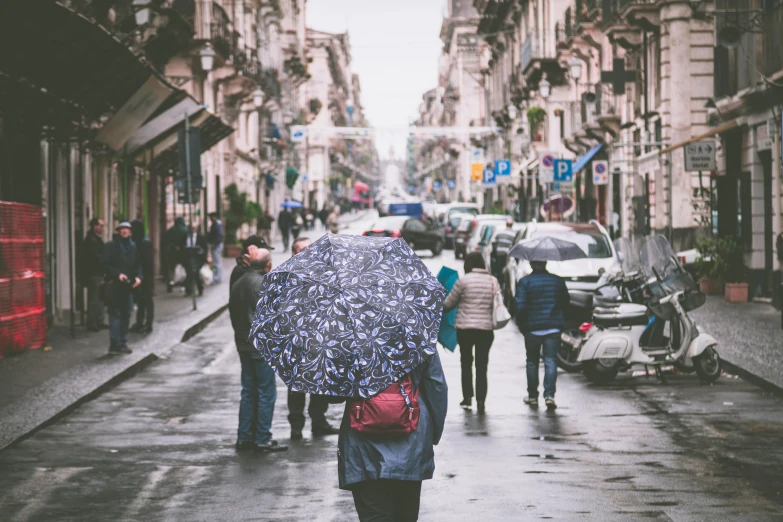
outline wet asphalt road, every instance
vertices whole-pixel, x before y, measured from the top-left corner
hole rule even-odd
[[[783,520],[783,401],[739,379],[722,378],[713,387],[700,384],[695,376],[671,376],[666,386],[651,378],[623,376],[606,388],[588,385],[581,375],[559,374],[556,413],[529,409],[521,403],[525,388],[523,340],[513,324],[497,334],[490,358],[490,382],[486,416],[460,410],[459,355],[441,352],[450,388],[450,408],[443,440],[436,450],[436,477],[424,485],[420,521],[525,520]],[[237,455],[233,449],[239,392],[239,365],[227,316],[222,316],[209,328],[139,374],[23,442],[0,453],[0,520],[5,521],[158,521],[356,521],[351,496],[337,489],[336,437],[306,440],[292,444],[289,452],[270,455]],[[289,442],[285,388],[280,382],[273,431],[282,442]],[[444,263],[457,267],[449,250],[436,259],[421,253],[434,272]],[[342,416],[342,406],[332,406],[328,416],[335,426]]]

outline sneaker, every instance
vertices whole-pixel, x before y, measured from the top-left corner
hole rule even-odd
[[[531,396],[523,398],[523,402],[529,406],[532,407],[538,407],[538,398],[536,397],[529,397]]]
[[[557,407],[556,403],[554,399],[554,398],[549,397],[551,398],[545,398],[545,402],[547,410],[552,411],[556,409]]]
[[[272,439],[266,443],[260,444],[255,444],[257,450],[263,452],[280,452],[289,450],[287,445],[279,444],[277,440]]]
[[[293,441],[303,440],[303,433],[301,428],[292,428],[290,438]]]
[[[315,437],[333,435],[338,435],[340,430],[332,426],[327,423],[323,424],[325,425],[319,426],[316,430],[315,427],[312,431],[313,436]]]
[[[481,414],[485,413],[485,403],[482,401],[478,401],[477,404],[477,410],[479,414]]]
[[[236,442],[235,447],[236,451],[239,452],[254,450],[257,446],[252,442]]]
[[[472,399],[468,398],[470,399],[464,399],[460,404],[460,405],[463,409],[470,410],[472,407]]]

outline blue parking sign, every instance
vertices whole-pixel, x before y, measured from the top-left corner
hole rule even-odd
[[[495,169],[496,177],[503,177],[511,175],[511,164],[510,160],[504,160],[497,160],[495,163]]]
[[[568,159],[555,159],[554,162],[554,182],[572,182],[573,180],[572,160]]]
[[[483,172],[483,185],[494,185],[496,182],[496,172],[492,169],[485,169]]]

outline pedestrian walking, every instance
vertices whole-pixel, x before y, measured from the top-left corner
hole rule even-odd
[[[327,224],[329,232],[333,234],[338,234],[340,229],[340,225],[339,220],[340,210],[339,206],[335,206],[332,212],[328,215],[327,220]]]
[[[504,288],[504,279],[503,272],[508,260],[508,253],[513,244],[516,235],[513,230],[508,230],[498,232],[493,238],[491,243],[490,264],[491,274],[495,276],[502,291]]]
[[[199,296],[203,295],[204,283],[200,275],[201,267],[207,262],[208,244],[204,236],[200,234],[196,225],[191,225],[190,229],[185,240],[184,250],[185,254],[185,260],[186,278],[185,283],[186,295],[191,295],[197,287]]]
[[[327,223],[328,217],[330,213],[326,207],[325,205],[318,213],[318,216],[320,221],[322,225],[322,229],[325,230],[327,229]]]
[[[138,257],[144,276],[140,285],[134,290],[134,298],[137,308],[136,323],[129,329],[134,332],[148,334],[152,332],[154,319],[154,286],[153,247],[151,242],[145,235],[144,222],[138,219],[131,222],[132,239],[136,246]]]
[[[464,268],[465,275],[455,283],[444,304],[445,313],[457,307],[455,324],[461,359],[463,401],[459,404],[466,409],[471,409],[474,394],[473,379],[474,347],[475,351],[476,383],[475,394],[479,413],[484,413],[488,384],[487,372],[490,349],[494,340],[493,321],[494,296],[500,292],[496,279],[487,271],[482,255],[478,252],[471,252],[465,257]]]
[[[223,247],[225,235],[225,231],[223,223],[218,217],[217,212],[213,212],[208,215],[211,222],[211,226],[207,238],[215,271],[214,279],[213,280],[214,284],[218,284],[222,282],[222,276],[223,272],[222,263],[222,259]]]
[[[339,430],[330,425],[326,419],[326,414],[329,404],[328,397],[321,395],[311,395],[308,410],[308,414],[311,420],[311,430],[313,437],[325,436],[338,434]],[[288,394],[289,423],[291,427],[291,440],[301,440],[303,436],[303,431],[306,420],[304,412],[307,394],[303,392],[297,392],[289,389]],[[306,237],[299,237],[292,243],[292,258],[311,245],[311,240]]]
[[[263,278],[272,268],[271,254],[268,250],[255,248],[248,256],[249,268],[230,290],[229,309],[237,349],[241,364],[241,391],[237,440],[235,446],[238,451],[251,450],[274,452],[287,450],[287,446],[280,444],[272,437],[271,428],[276,397],[276,379],[274,371],[265,360],[257,355],[254,347],[249,340],[249,335]]]
[[[293,221],[291,227],[291,234],[294,240],[296,240],[304,227],[304,222],[301,211],[295,210],[293,213]]]
[[[285,250],[288,250],[290,242],[290,234],[293,223],[293,217],[288,207],[284,207],[280,212],[278,216],[278,227],[282,236],[283,246]]]
[[[136,246],[131,237],[131,225],[126,220],[118,225],[117,238],[105,245],[103,260],[104,271],[109,284],[110,343],[109,354],[129,354],[133,352],[127,345],[130,318],[133,307],[133,289],[140,286],[144,277]]]
[[[263,237],[256,235],[251,235],[242,242],[242,251],[240,256],[236,258],[236,265],[233,269],[230,277],[229,288],[229,292],[235,284],[250,268],[250,259],[253,251],[262,248],[270,251],[275,249],[268,245]]]
[[[188,229],[182,216],[175,218],[174,225],[166,231],[166,268],[165,272],[167,284],[167,291],[171,293],[175,284],[174,281],[174,274],[178,265],[185,267],[184,243],[188,234]]]
[[[271,244],[271,233],[272,225],[275,220],[269,212],[268,208],[264,210],[263,215],[258,219],[258,223],[260,231],[260,235],[264,238],[267,244]]]
[[[570,300],[569,294],[564,279],[548,272],[546,268],[546,261],[529,261],[533,272],[517,281],[516,296],[517,321],[524,335],[526,350],[527,396],[523,401],[531,407],[538,407],[539,368],[540,356],[543,351],[544,369],[544,400],[548,410],[554,410],[557,406],[555,400],[557,373],[557,352],[560,346],[561,332],[564,326],[564,317],[563,312]]]
[[[102,262],[105,245],[102,237],[104,229],[104,221],[94,216],[89,222],[90,228],[83,241],[80,262],[80,278],[82,283],[87,289],[87,312],[86,325],[87,329],[94,332],[108,327],[104,322],[104,304],[101,295],[101,288],[104,283],[104,270]]]
[[[341,426],[338,444],[338,462],[339,488],[352,491],[354,503],[360,522],[388,521],[393,522],[412,522],[418,520],[422,482],[432,478],[435,466],[433,446],[439,444],[444,428],[448,402],[448,388],[437,351],[422,365],[413,370],[410,374],[414,389],[419,393],[419,421],[415,431],[402,435],[384,436],[380,434],[364,435],[352,428],[350,409],[353,403],[348,401]]]

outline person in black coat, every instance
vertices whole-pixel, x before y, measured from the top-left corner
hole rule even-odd
[[[290,240],[290,235],[292,226],[294,222],[292,214],[288,208],[284,208],[279,214],[278,219],[278,227],[281,232],[284,249],[288,251]]]
[[[87,311],[86,328],[91,331],[98,331],[108,327],[104,322],[104,304],[101,299],[100,290],[104,275],[104,271],[102,263],[102,258],[105,246],[102,236],[104,229],[104,221],[94,216],[89,223],[90,228],[83,241],[79,267],[80,281],[87,289],[88,294],[87,301]]]
[[[136,245],[143,273],[145,274],[141,285],[135,290],[134,295],[137,306],[137,311],[136,322],[130,330],[136,332],[148,334],[152,332],[152,325],[154,321],[154,311],[153,288],[154,283],[153,270],[153,247],[151,242],[145,235],[145,229],[143,221],[138,219],[131,222],[132,234],[132,239]]]
[[[143,272],[136,245],[131,238],[131,225],[127,222],[121,222],[118,226],[117,237],[106,245],[102,261],[106,278],[109,282],[110,343],[109,354],[128,354],[132,353],[127,344],[130,319],[133,307],[133,290],[141,285],[143,278]]]
[[[200,276],[200,268],[207,262],[208,248],[208,244],[206,239],[203,235],[199,233],[197,226],[191,225],[190,229],[185,238],[184,250],[187,261],[185,262],[186,276],[185,286],[187,295],[193,295],[194,283],[198,290],[199,295],[203,295],[204,284]]]

